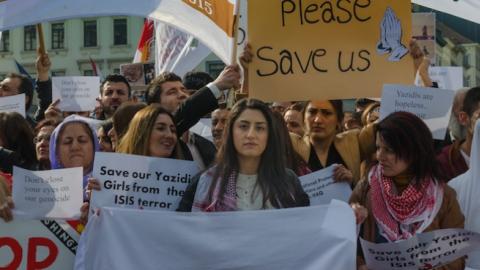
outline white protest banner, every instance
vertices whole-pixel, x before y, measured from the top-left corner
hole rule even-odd
[[[446,13],[468,20],[473,22],[480,23],[480,16],[477,15],[480,10],[480,2],[477,0],[463,0],[459,1],[451,0],[434,0],[436,1],[428,0],[413,0],[410,2],[417,4],[440,11]]]
[[[190,269],[203,270],[238,269],[261,270],[270,269],[281,270],[304,269],[319,269],[340,270],[355,269],[356,246],[355,221],[351,207],[342,202],[336,201],[330,205],[270,210],[206,213],[182,213],[163,211],[137,211],[126,209],[102,208],[100,216],[92,215],[87,226],[86,253],[85,269],[160,269],[185,270]]]
[[[480,234],[462,229],[443,229],[435,231],[419,234],[406,240],[393,243],[386,243],[376,244],[360,239],[364,256],[368,269],[375,270],[384,270],[389,269],[402,270],[433,269],[447,264],[467,254],[473,250],[480,250]]]
[[[25,94],[19,94],[19,95],[0,97],[0,112],[16,112],[20,114],[24,117],[26,116],[25,103]]]
[[[456,91],[464,87],[463,78],[463,67],[455,67],[439,66],[437,67],[429,67],[429,75],[432,81],[438,83],[438,88],[443,89],[452,90]],[[416,81],[415,85],[419,86],[421,85],[420,78],[417,73]]]
[[[348,183],[343,182],[337,183],[334,182],[333,175],[334,170],[337,165],[333,165],[326,168],[301,177],[299,177],[301,183],[304,190],[308,195],[310,199],[310,205],[315,205],[328,204],[331,200],[335,199],[343,201],[348,203],[352,191]]]
[[[63,77],[52,77],[52,100],[60,99],[59,108],[62,111],[78,112],[85,111],[93,111],[95,107],[97,98],[99,94],[100,84],[100,78],[95,76],[73,76],[71,77],[65,76]]]
[[[38,269],[51,269],[66,270],[73,269],[73,264],[78,243],[79,233],[77,230],[78,222],[69,222],[49,220],[35,221],[14,221],[6,223],[0,220],[0,269],[12,270],[17,269],[35,270]]]
[[[216,55],[226,63],[230,63],[233,55],[234,33],[234,16],[237,12],[237,0],[139,0],[135,1],[127,0],[116,0],[114,4],[110,1],[84,0],[80,1],[74,0],[24,0],[20,1],[10,0],[0,1],[0,31],[26,25],[30,25],[42,22],[61,20],[72,18],[99,16],[110,16],[121,15],[146,17],[164,22],[196,37],[212,50]]]
[[[444,139],[450,115],[454,94],[454,90],[449,90],[433,88],[426,88],[413,86],[395,85],[385,84],[383,88],[380,111],[380,119],[383,119],[391,113],[398,111],[406,111],[415,114],[425,122],[431,131],[434,139]]]
[[[199,135],[209,140],[209,141],[213,141],[213,138],[211,130],[212,124],[211,118],[202,118],[197,124],[190,128],[190,131]]]
[[[81,167],[75,168],[52,170],[42,171],[30,171],[17,167],[13,167],[13,187],[12,196],[15,204],[14,213],[17,216],[34,219],[42,218],[59,219],[74,219],[80,217],[80,208],[83,202],[83,170]]]
[[[93,208],[109,206],[114,207],[121,207],[139,209],[152,209],[156,210],[161,209],[175,210],[182,197],[187,186],[191,181],[191,179],[199,170],[195,162],[171,159],[122,154],[96,152],[94,166],[92,175],[100,181],[101,185],[101,191],[94,191],[90,204]]]

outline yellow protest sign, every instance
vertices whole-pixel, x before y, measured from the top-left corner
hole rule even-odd
[[[414,79],[412,60],[408,53],[408,45],[411,34],[411,18],[410,1],[400,0],[384,0],[380,1],[362,0],[249,0],[248,5],[248,36],[253,49],[254,59],[249,68],[250,96],[267,101],[279,101],[321,99],[333,99],[367,97],[380,97],[383,83],[404,84],[412,84]]]

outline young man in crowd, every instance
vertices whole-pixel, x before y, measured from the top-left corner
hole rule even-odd
[[[21,74],[13,73],[8,73],[4,80],[0,82],[0,97],[15,96],[13,95],[25,94],[25,108],[27,112],[29,110],[32,103],[33,95],[33,85],[31,80],[26,76]],[[27,114],[26,118],[32,129],[34,128],[36,123],[34,119],[33,119]]]

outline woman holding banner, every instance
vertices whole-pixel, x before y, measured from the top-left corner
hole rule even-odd
[[[158,104],[151,104],[138,111],[133,117],[127,129],[121,139],[117,147],[116,152],[120,153],[147,156],[153,157],[179,159],[183,160],[185,159],[179,146],[176,130],[176,125],[173,116],[166,110]],[[100,182],[94,178],[89,178],[87,189],[88,193],[92,190],[101,190]],[[86,223],[88,218],[88,210],[89,204],[85,203],[81,209],[81,218],[82,222]]]
[[[283,208],[303,206],[309,206],[308,196],[303,190],[297,177],[293,171],[285,168],[285,156],[281,153],[278,136],[274,134],[276,128],[272,113],[266,104],[258,100],[252,99],[245,99],[238,102],[232,109],[230,113],[227,126],[224,132],[224,143],[218,153],[216,165],[205,172],[200,176],[193,203],[192,211],[203,211],[210,212],[221,211],[254,210],[274,208]]]
[[[350,198],[350,203],[357,203],[366,207],[370,213],[360,229],[360,236],[365,240],[376,243],[394,242],[412,237],[418,233],[449,228],[464,228],[464,218],[459,207],[454,190],[444,184],[439,176],[435,155],[432,135],[425,123],[413,114],[405,112],[396,112],[388,116],[376,126],[376,156],[378,163],[371,168],[368,175],[368,179],[357,184]],[[460,258],[443,267],[434,269],[464,269],[464,259]],[[366,269],[364,258],[362,254],[356,259],[360,269]]]

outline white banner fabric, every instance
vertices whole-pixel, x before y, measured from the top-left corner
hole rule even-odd
[[[102,208],[99,216],[92,216],[87,226],[88,237],[85,242],[85,269],[144,269],[166,269],[173,270],[182,269],[211,270],[238,269],[261,270],[267,269],[286,270],[297,269],[308,270],[319,269],[342,270],[355,270],[356,245],[355,220],[351,207],[342,202],[334,201],[330,205],[289,209],[252,211],[206,213],[181,213],[162,211],[138,211],[127,209]]]

